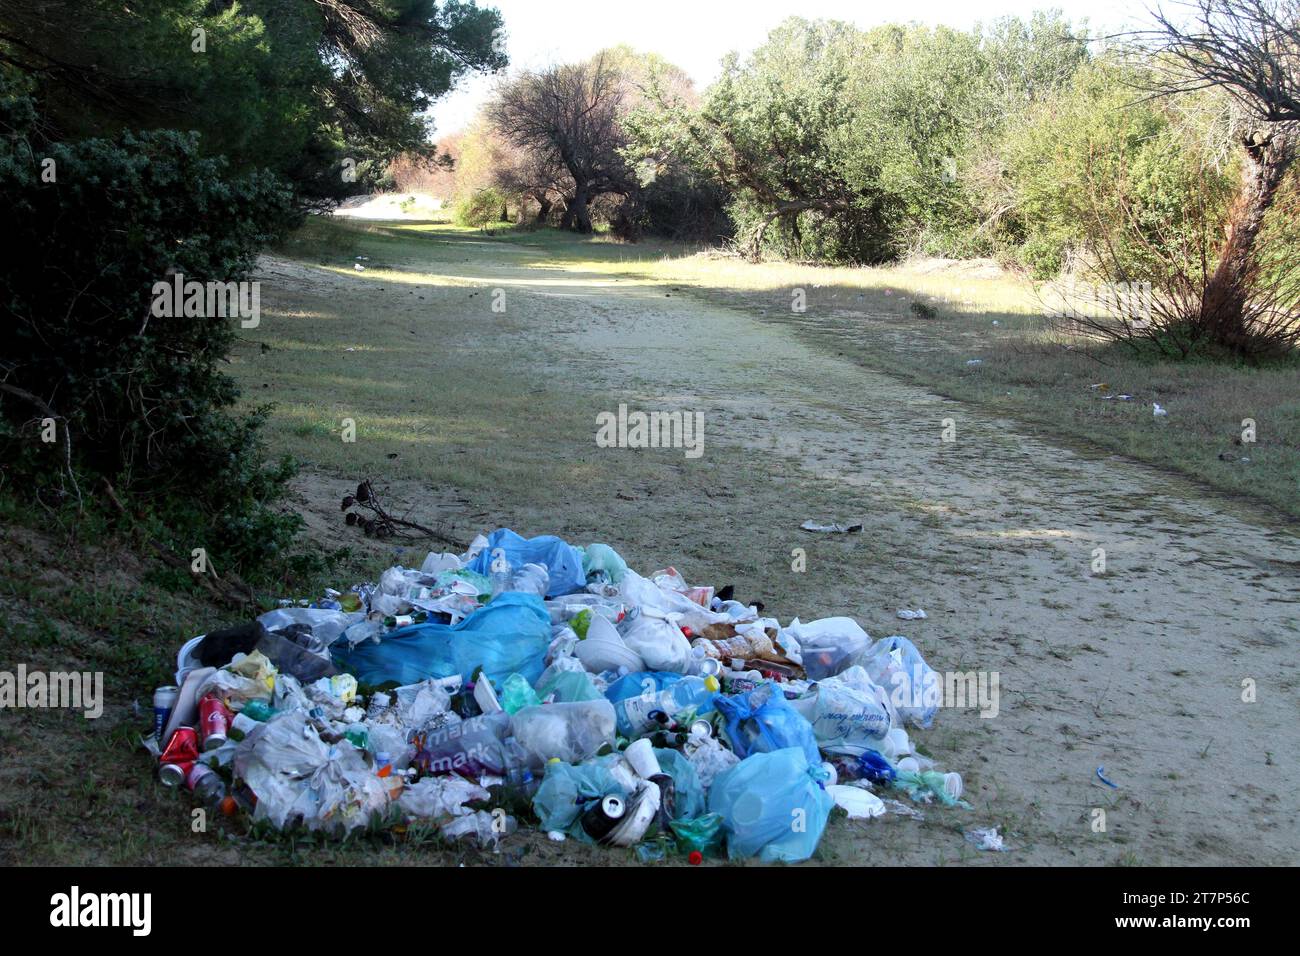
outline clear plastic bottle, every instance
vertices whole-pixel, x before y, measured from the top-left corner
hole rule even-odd
[[[642,694],[617,702],[615,708],[619,731],[625,735],[638,735],[652,728],[655,724],[652,714],[662,712],[672,717],[690,709],[699,712],[708,708],[720,687],[718,680],[713,676],[703,677],[689,676],[673,683],[655,694]]]
[[[503,553],[498,553],[493,559],[490,566],[491,595],[494,597],[508,589],[510,581],[510,566]]]
[[[215,807],[219,805],[226,795],[226,787],[224,782],[216,771],[209,766],[197,761],[190,770],[186,778],[186,785],[200,802],[209,807]]]

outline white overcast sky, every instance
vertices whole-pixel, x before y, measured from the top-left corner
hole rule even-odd
[[[1026,16],[1036,9],[1057,7],[1073,20],[1087,19],[1094,28],[1116,29],[1132,25],[1146,4],[1140,0],[922,0],[886,4],[875,0],[479,0],[479,5],[495,7],[503,14],[512,69],[540,67],[549,63],[583,59],[603,48],[625,43],[642,52],[656,52],[687,71],[701,88],[717,76],[719,60],[732,49],[745,54],[762,44],[769,31],[790,15],[839,19],[867,27],[889,22],[918,22],[964,28],[1008,14]],[[434,107],[435,137],[457,131],[466,126],[497,80],[476,75],[463,78],[460,85]]]

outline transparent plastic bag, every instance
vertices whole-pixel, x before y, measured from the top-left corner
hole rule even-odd
[[[473,812],[466,804],[490,799],[489,791],[459,776],[423,777],[409,788],[400,798],[398,802],[401,809],[410,816],[420,818],[467,815]]]
[[[911,641],[902,636],[890,636],[877,641],[867,652],[862,663],[870,679],[885,690],[894,709],[905,722],[929,729],[942,698],[942,686],[937,675],[929,666]]]
[[[515,739],[524,751],[531,766],[541,766],[553,757],[568,763],[578,763],[594,755],[604,746],[613,744],[616,738],[615,712],[612,704],[604,698],[597,700],[550,704],[525,708],[509,718]]]
[[[810,680],[819,681],[837,674],[858,662],[871,645],[871,637],[853,619],[846,617],[831,617],[801,624],[797,618],[779,634],[781,639],[793,638],[799,646],[803,665]]]

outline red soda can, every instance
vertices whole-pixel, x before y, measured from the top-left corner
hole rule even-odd
[[[197,731],[189,727],[180,727],[173,734],[160,757],[160,769],[159,774],[161,782],[168,786],[176,786],[183,781],[199,755],[199,743]]]
[[[164,786],[175,787],[187,780],[192,770],[197,764],[192,761],[165,763],[160,766],[159,773],[159,780]]]
[[[201,700],[199,706],[199,726],[202,734],[204,751],[215,749],[226,742],[233,715],[216,694],[210,694]]]

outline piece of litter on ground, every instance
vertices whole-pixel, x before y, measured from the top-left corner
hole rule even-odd
[[[1005,852],[1009,849],[1004,846],[1003,839],[998,833],[996,827],[990,828],[975,828],[964,832],[966,840],[981,850],[1001,852]]]
[[[927,618],[926,612],[922,609],[917,609],[913,610],[909,609],[902,609],[897,612],[897,618],[904,620],[922,620]]]
[[[567,837],[565,833],[560,831],[553,830],[548,832],[548,838],[553,841],[558,842],[564,842]]]
[[[800,527],[807,531],[821,533],[846,533],[861,532],[863,528],[862,523],[840,523],[820,524],[810,519],[802,523]]]
[[[1104,765],[1097,767],[1096,774],[1097,778],[1104,784],[1114,789],[1119,789],[1118,785],[1114,783],[1105,776],[1105,770]]]
[[[887,800],[882,802],[884,802],[888,811],[903,816],[912,818],[921,821],[925,821],[925,816],[923,812],[915,808],[896,800]]]
[[[845,810],[850,819],[874,818],[885,814],[885,805],[881,799],[868,791],[848,785],[834,785],[826,787],[826,791],[832,798],[837,806]]]
[[[968,366],[977,366],[982,364],[982,360],[978,359],[972,359],[968,360],[964,363]]]
[[[1168,413],[1166,409],[1157,403],[1153,403],[1153,417],[1162,417],[1167,416]]]
[[[360,272],[365,271],[365,267],[359,263],[354,263],[354,270]]]

